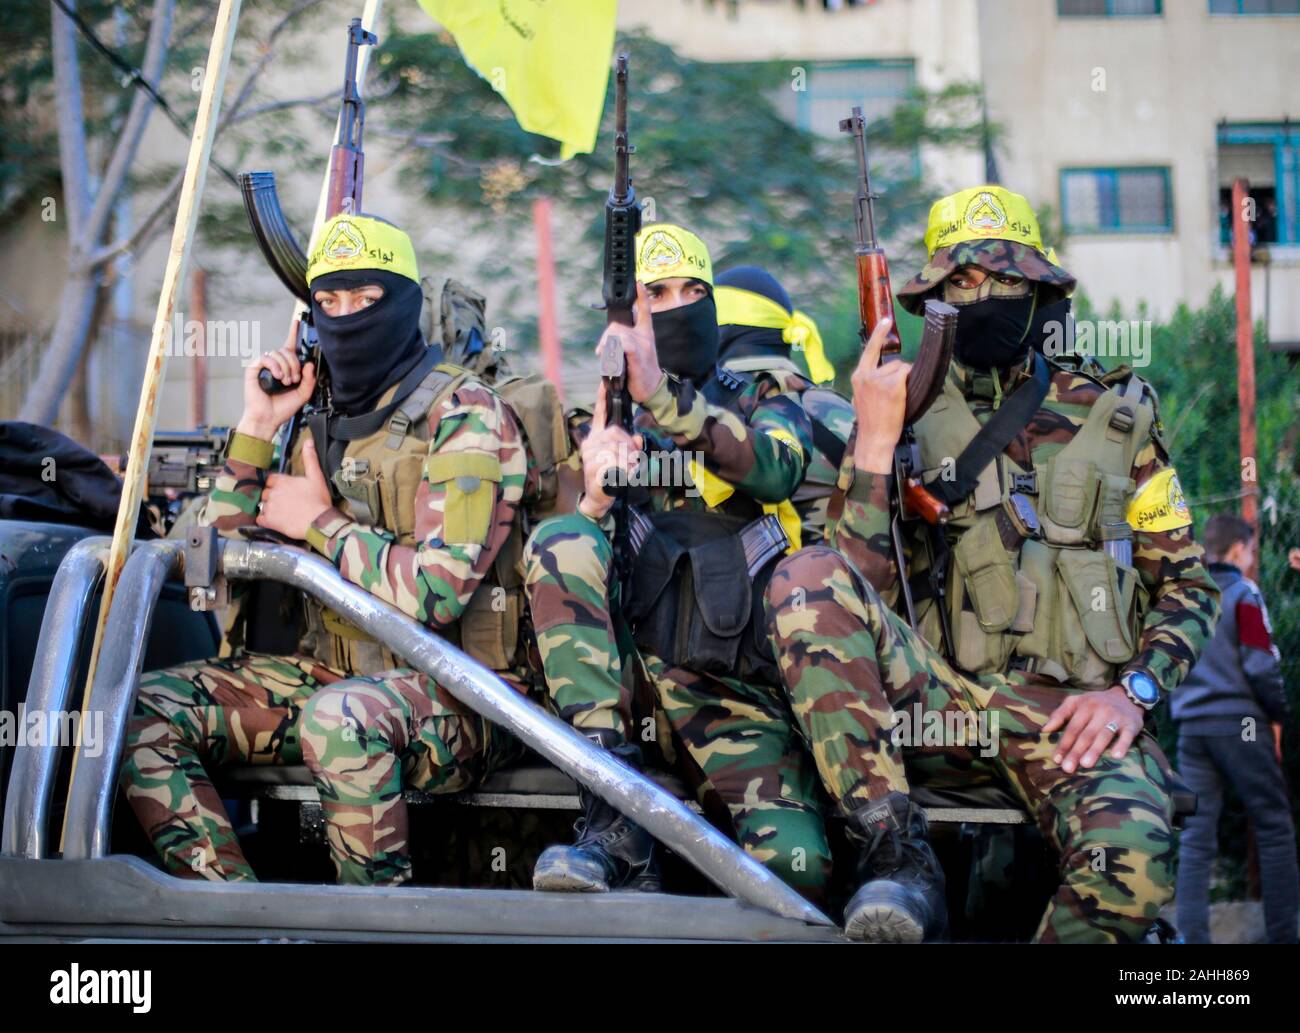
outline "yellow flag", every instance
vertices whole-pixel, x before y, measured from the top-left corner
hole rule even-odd
[[[467,64],[484,77],[511,107],[521,128],[561,141],[563,159],[594,150],[608,82],[615,31],[616,0],[447,0],[419,0],[420,6],[453,35]]]

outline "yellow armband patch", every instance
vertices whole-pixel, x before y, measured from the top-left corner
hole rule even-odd
[[[1127,521],[1137,532],[1162,532],[1183,528],[1192,525],[1192,517],[1184,496],[1176,471],[1171,467],[1160,471],[1140,488],[1131,500],[1127,513]]]
[[[442,540],[448,544],[485,544],[489,534],[494,506],[494,485],[502,480],[501,464],[496,456],[483,453],[456,452],[430,455],[425,462],[425,474],[430,483],[441,486],[445,492]]]

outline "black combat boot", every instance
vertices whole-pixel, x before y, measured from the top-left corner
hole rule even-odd
[[[883,799],[857,809],[848,817],[848,836],[863,847],[857,875],[864,881],[845,908],[845,932],[850,938],[874,942],[919,942],[944,934],[947,923],[944,874],[928,841],[928,824],[922,808],[912,805],[906,792],[893,792]]]
[[[554,845],[543,851],[535,865],[533,883],[535,890],[573,892],[607,892],[618,888],[652,893],[660,890],[659,870],[654,854],[654,841],[650,834],[584,787],[579,786],[578,793],[583,815],[575,824],[577,839],[573,845]],[[587,736],[638,771],[642,770],[643,762],[639,748],[612,730],[600,730]]]

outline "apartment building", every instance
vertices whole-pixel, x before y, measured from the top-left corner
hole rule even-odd
[[[871,117],[885,114],[915,86],[936,90],[952,83],[982,82],[990,119],[1003,130],[991,162],[1002,182],[1051,214],[1062,234],[1061,257],[1099,307],[1117,304],[1126,318],[1136,318],[1140,305],[1162,318],[1183,301],[1200,305],[1219,282],[1232,289],[1225,193],[1236,175],[1249,177],[1255,209],[1254,307],[1278,347],[1300,348],[1300,132],[1292,121],[1300,94],[1300,0],[620,0],[619,29],[643,28],[687,57],[706,62],[789,61],[790,83],[775,85],[772,97],[792,124],[830,138],[849,107],[860,103]],[[136,257],[114,295],[114,347],[96,349],[94,418],[110,440],[124,438],[130,421],[132,371],[141,364],[167,249],[162,240]],[[422,252],[455,241],[464,276],[477,255],[501,243],[487,234],[465,236],[460,218],[404,190],[400,144],[377,132],[367,138],[367,208],[401,213]],[[288,317],[288,298],[254,252],[223,247],[198,256],[210,275],[209,318],[256,321],[266,348]],[[0,232],[0,278],[26,305],[26,313],[0,311],[0,326],[33,325],[57,296],[61,242],[33,216]],[[954,189],[983,180],[990,165],[984,153],[922,147],[912,158],[935,189]],[[327,47],[319,61],[270,76],[266,89],[289,96],[328,92],[340,78],[342,53]],[[300,218],[312,209],[325,155],[275,158],[287,207]],[[239,414],[241,365],[237,354],[209,361],[209,421],[230,422]],[[161,423],[179,427],[188,423],[191,363],[172,362],[161,404]],[[145,161],[176,153],[176,131],[156,118],[147,138]],[[534,276],[532,246],[519,227],[507,227],[521,278]],[[536,294],[513,283],[512,310],[526,314]],[[405,27],[418,30],[429,23],[412,4],[399,13]],[[485,283],[490,307],[505,304],[505,284]],[[561,254],[577,243],[557,224],[556,245]],[[219,183],[209,186],[209,200],[229,201]],[[358,5],[339,3],[340,21]],[[136,218],[151,207],[141,198]]]

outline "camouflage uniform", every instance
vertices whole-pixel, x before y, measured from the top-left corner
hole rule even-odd
[[[579,513],[546,521],[536,529],[525,552],[525,584],[548,691],[559,715],[584,733],[609,728],[636,742],[648,736],[627,731],[634,712],[626,684],[642,676],[653,687],[661,718],[668,723],[686,773],[712,818],[723,819],[743,848],[810,897],[820,896],[830,865],[815,781],[784,703],[772,688],[668,667],[660,658],[630,652],[637,669],[625,679],[609,601],[613,519],[608,516],[600,526]],[[746,512],[786,503],[802,479],[811,444],[807,421],[798,405],[771,376],[759,374],[727,409],[711,404],[690,385],[667,377],[635,419],[648,451],[698,453],[712,478],[696,493],[683,486],[649,488],[650,509],[690,509],[703,512]],[[672,747],[661,738],[660,749],[669,754]]]
[[[793,709],[814,754],[824,786],[846,815],[892,791],[907,792],[909,778],[950,785],[1001,777],[1024,802],[1047,839],[1060,852],[1062,883],[1036,933],[1040,941],[1124,941],[1140,939],[1172,892],[1173,841],[1169,823],[1169,778],[1163,757],[1147,736],[1120,761],[1105,752],[1094,767],[1067,774],[1051,760],[1059,734],[1041,734],[1048,717],[1075,687],[1009,667],[975,677],[958,670],[893,611],[899,576],[889,541],[889,477],[856,471],[849,447],[831,509],[830,544],[796,553],[779,564],[768,591],[771,639]],[[1188,529],[1135,535],[1134,565],[1150,598],[1132,666],[1145,668],[1169,691],[1182,679],[1210,633],[1217,613],[1216,593]],[[1053,363],[1048,394],[1037,413],[1006,449],[1006,455],[1029,470],[1077,435],[1089,409],[1106,391],[1094,377]],[[996,720],[996,754],[986,759],[971,741],[929,746],[914,736],[905,753],[894,740],[895,711],[911,712],[918,702],[927,711]],[[949,375],[982,425],[997,404],[991,381],[954,364]],[[1138,485],[1168,466],[1164,449],[1155,437],[1140,446],[1131,474]]]
[[[341,882],[400,883],[410,877],[403,784],[434,793],[467,789],[511,754],[514,744],[428,678],[409,669],[362,670],[350,665],[332,666],[308,655],[281,657],[248,654],[144,674],[128,734],[122,780],[128,800],[172,873],[214,879],[253,879],[209,776],[217,767],[235,763],[308,764],[328,820],[329,849]],[[451,634],[514,528],[530,469],[516,418],[493,391],[469,377],[428,412],[428,456],[487,456],[500,467],[500,480],[483,480],[490,499],[469,498],[456,479],[430,475],[442,467],[426,461],[415,496],[410,545],[385,528],[357,522],[347,500],[317,516],[307,541],[348,579],[434,630]],[[254,523],[273,450],[271,443],[236,434],[228,459],[199,518],[228,536]],[[524,669],[497,671],[522,690],[528,682]]]

